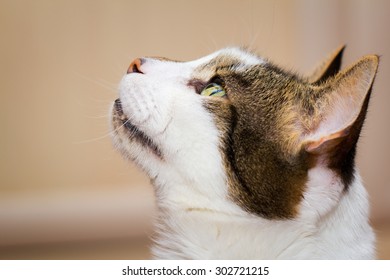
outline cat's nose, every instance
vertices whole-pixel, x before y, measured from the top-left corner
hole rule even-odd
[[[142,65],[144,61],[142,58],[138,58],[131,62],[131,63],[127,71],[127,74],[134,73],[138,73],[143,74],[142,70],[141,69],[141,65]]]

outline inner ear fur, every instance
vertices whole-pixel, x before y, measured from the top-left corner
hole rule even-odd
[[[345,45],[342,45],[331,53],[327,58],[327,59],[320,64],[309,76],[308,74],[308,82],[312,84],[319,84],[323,82],[329,78],[336,75],[340,70],[343,56],[344,48],[345,50]]]
[[[374,55],[370,55],[364,57],[352,66],[329,79],[319,86],[314,85],[313,88],[314,93],[311,98],[314,96],[313,104],[314,112],[308,130],[304,136],[303,144],[306,151],[315,154],[325,154],[331,151],[340,150],[347,151],[355,145],[359,136],[361,127],[364,120],[368,104],[371,88],[377,71],[379,60],[378,56]]]

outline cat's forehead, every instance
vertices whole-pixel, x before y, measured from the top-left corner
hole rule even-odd
[[[265,63],[264,59],[250,52],[240,48],[225,48],[220,50],[196,60],[186,62],[190,65],[199,71],[212,68],[223,67],[240,67],[244,68]]]

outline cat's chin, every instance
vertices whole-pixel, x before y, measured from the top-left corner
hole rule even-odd
[[[116,99],[113,105],[112,116],[113,133],[115,133],[122,141],[120,142],[128,143],[129,146],[134,141],[142,145],[145,149],[149,150],[158,157],[162,159],[162,153],[160,149],[148,135],[147,135],[135,125],[132,123],[123,111],[121,101],[120,99]]]

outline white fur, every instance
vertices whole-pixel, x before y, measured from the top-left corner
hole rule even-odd
[[[242,51],[242,50],[237,48],[231,47],[232,48],[228,48],[222,49],[213,53],[209,55],[193,61],[186,62],[186,64],[188,64],[196,67],[200,65],[205,64],[214,58],[220,55],[222,55],[227,56],[231,58],[235,58],[239,59],[242,63],[242,65],[250,66],[260,64],[264,64],[265,60],[259,57],[247,52]]]
[[[208,207],[195,209],[191,207],[197,199],[196,204],[200,204],[201,197],[193,197],[192,189],[182,189],[182,195],[186,195],[189,201],[184,204],[161,202],[164,212],[160,218],[158,227],[160,234],[157,245],[152,251],[157,259],[306,259],[371,259],[375,257],[375,236],[368,223],[368,208],[367,195],[359,177],[354,180],[347,195],[340,196],[340,185],[336,184],[332,186],[318,184],[318,176],[328,181],[334,177],[327,178],[323,170],[312,170],[300,216],[293,220],[280,221],[268,220],[248,214],[238,209],[228,208],[224,211]],[[332,194],[328,197],[325,189],[324,194],[319,193],[320,187],[326,188],[331,187],[339,188],[338,190],[328,190]],[[319,213],[311,203],[321,206]],[[166,188],[175,187],[168,184]],[[211,203],[205,199],[205,204]]]
[[[213,120],[213,116],[202,106],[202,97],[186,84],[195,68],[222,54],[233,55],[241,58],[243,66],[265,61],[236,49],[226,49],[193,62],[181,63],[149,59],[140,67],[144,74],[133,73],[124,77],[120,86],[120,94],[123,110],[132,123],[149,135],[162,151],[163,161],[137,143],[125,144],[118,134],[114,136],[114,143],[141,166],[154,181],[159,212],[156,221],[157,234],[153,251],[155,257],[159,259],[327,259],[374,258],[374,236],[368,224],[368,205],[365,191],[357,174],[347,193],[342,194],[342,187],[336,175],[324,168],[313,168],[309,173],[309,179],[303,201],[300,206],[298,217],[292,220],[268,220],[245,212],[228,197],[227,180],[219,149],[219,132]],[[355,248],[358,243],[360,250]]]

